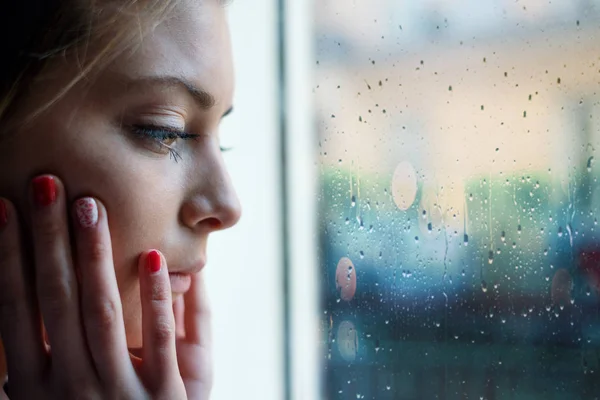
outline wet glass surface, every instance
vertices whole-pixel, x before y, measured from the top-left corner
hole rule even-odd
[[[390,1],[336,1],[316,2],[317,24],[314,95],[319,115],[320,221],[319,225],[323,299],[321,329],[325,349],[324,388],[328,399],[592,399],[600,397],[600,238],[598,225],[600,198],[596,149],[600,149],[600,23],[600,4],[590,1],[436,1],[406,2]]]

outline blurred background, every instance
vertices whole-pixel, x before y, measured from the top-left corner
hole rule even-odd
[[[215,399],[594,399],[600,397],[600,238],[597,222],[600,206],[596,148],[600,147],[600,35],[600,2],[596,0],[431,0],[409,1],[387,0],[257,0],[229,5],[237,78],[236,111],[222,129],[223,143],[236,149],[225,156],[245,211],[239,226],[216,235],[209,247],[209,288],[214,310],[216,366]]]

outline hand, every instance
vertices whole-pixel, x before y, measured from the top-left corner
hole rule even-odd
[[[88,198],[78,200],[73,207],[73,240],[75,251],[71,249],[64,187],[57,177],[44,176],[34,179],[30,204],[33,243],[29,254],[24,250],[16,208],[7,199],[1,199],[0,210],[0,334],[4,344],[8,369],[10,399],[188,399],[206,399],[210,390],[211,372],[207,366],[211,356],[207,350],[210,337],[206,326],[207,312],[201,275],[195,276],[192,288],[185,298],[182,336],[177,339],[169,279],[165,258],[156,250],[141,253],[138,264],[143,319],[143,346],[140,360],[128,353],[120,298],[115,275],[106,210],[99,200]],[[46,330],[49,346],[44,341],[43,326]],[[2,207],[6,210],[6,220],[3,224]],[[5,395],[0,389],[0,398]]]

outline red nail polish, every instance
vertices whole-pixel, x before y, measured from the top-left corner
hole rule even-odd
[[[34,179],[33,182],[34,196],[36,204],[41,207],[47,206],[53,203],[56,199],[56,185],[53,177],[47,176],[42,176]]]
[[[8,222],[8,216],[6,206],[6,205],[0,198],[0,228],[3,228]]]
[[[155,273],[159,271],[161,267],[161,257],[158,251],[154,250],[152,250],[147,256],[147,260],[146,265],[148,272],[153,273]]]

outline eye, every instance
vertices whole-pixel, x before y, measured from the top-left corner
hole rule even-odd
[[[167,154],[167,151],[176,162],[178,158],[181,159],[181,155],[172,147],[178,139],[196,139],[201,135],[191,134],[171,128],[155,126],[134,125],[129,128],[135,135],[151,141],[158,147],[152,150],[162,154]]]

